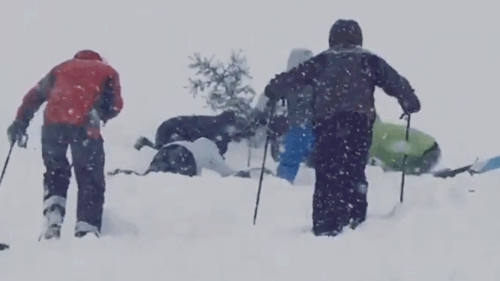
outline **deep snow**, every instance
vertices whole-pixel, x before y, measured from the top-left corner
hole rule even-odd
[[[500,171],[472,177],[465,175],[445,180],[425,176],[407,178],[404,204],[391,216],[392,208],[398,204],[401,175],[369,167],[369,218],[363,226],[336,238],[317,238],[309,234],[314,173],[302,168],[295,187],[275,178],[265,177],[257,225],[252,225],[258,179],[222,178],[207,170],[201,178],[190,179],[174,175],[151,175],[144,178],[122,175],[108,178],[103,236],[100,240],[73,238],[76,187],[73,179],[70,189],[68,211],[61,242],[37,242],[41,221],[43,167],[39,142],[41,117],[38,112],[30,127],[28,149],[15,149],[0,191],[0,241],[11,244],[11,250],[0,252],[0,280],[242,280],[369,280],[373,281],[454,280],[499,280],[500,228],[497,223]],[[165,119],[179,114],[208,113],[201,100],[193,100],[183,88],[193,73],[187,69],[189,55],[198,52],[225,60],[232,49],[243,49],[250,65],[255,89],[259,92],[274,74],[284,69],[289,51],[296,47],[310,48],[316,53],[326,48],[329,27],[339,16],[358,19],[364,31],[366,47],[382,55],[411,81],[421,99],[423,110],[411,119],[415,127],[436,137],[443,150],[442,166],[460,166],[479,157],[483,158],[498,154],[497,83],[500,41],[496,38],[498,22],[495,1],[452,2],[448,1],[377,1],[365,0],[344,2],[230,1],[225,0],[168,2],[164,1],[32,1],[0,3],[0,27],[3,42],[0,55],[3,99],[0,107],[2,128],[8,128],[23,95],[53,66],[83,48],[93,48],[101,52],[121,73],[125,106],[121,115],[103,128],[107,157],[106,169],[122,168],[145,169],[154,152],[146,149],[138,153],[132,147],[137,137],[143,135],[153,136],[156,128]],[[395,100],[377,92],[377,108],[383,119],[397,122],[401,112]],[[246,167],[246,148],[234,143],[228,152],[229,162],[236,167]],[[263,151],[253,150],[252,167],[259,167]],[[0,159],[5,158],[8,149],[6,139],[0,139]],[[268,167],[277,167],[269,158]]]

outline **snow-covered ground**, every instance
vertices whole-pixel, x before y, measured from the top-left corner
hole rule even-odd
[[[311,209],[314,175],[310,169],[301,169],[295,187],[277,178],[265,177],[257,225],[251,225],[259,179],[222,178],[208,170],[198,179],[165,174],[139,177],[121,175],[108,178],[102,239],[76,239],[72,237],[75,220],[76,184],[71,183],[67,216],[61,241],[38,242],[42,216],[42,186],[43,168],[40,149],[41,113],[37,113],[29,129],[30,139],[26,150],[16,148],[0,188],[0,242],[9,243],[12,249],[0,253],[0,280],[12,281],[23,280],[232,280],[310,280],[431,281],[500,280],[500,227],[498,223],[500,188],[500,171],[472,177],[467,174],[445,180],[428,177],[407,177],[404,204],[399,206],[400,173],[388,174],[371,167],[367,169],[369,180],[369,219],[360,228],[335,238],[316,238],[311,233]],[[297,47],[310,48],[316,53],[326,48],[329,27],[337,18],[356,18],[363,28],[366,47],[383,56],[411,81],[422,101],[422,111],[411,119],[415,127],[436,137],[444,151],[441,166],[460,166],[474,160],[499,154],[497,66],[500,62],[496,1],[344,1],[205,1],[109,1],[103,0],[73,1],[61,0],[47,1],[25,0],[0,3],[2,101],[0,128],[7,129],[24,94],[54,65],[70,57],[79,49],[90,48],[100,51],[121,74],[125,107],[121,115],[103,129],[107,158],[106,169],[122,168],[145,169],[154,153],[150,150],[136,151],[131,147],[139,135],[153,136],[156,128],[164,119],[181,114],[208,113],[201,100],[194,100],[184,87],[193,73],[187,68],[189,55],[194,53],[226,59],[232,49],[243,49],[252,71],[254,88],[260,92],[274,73],[284,70],[290,49]],[[384,120],[399,122],[400,110],[395,100],[377,92],[377,108]],[[232,144],[228,153],[229,163],[236,167],[246,168],[247,150],[242,145]],[[263,150],[253,150],[252,167],[259,167]],[[0,160],[5,157],[8,149],[6,139],[0,138]],[[267,167],[274,169],[277,165],[269,159]]]

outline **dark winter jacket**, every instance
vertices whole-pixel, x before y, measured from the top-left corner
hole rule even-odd
[[[233,111],[227,111],[217,116],[181,116],[169,119],[163,122],[159,127],[156,134],[156,138],[155,147],[158,149],[168,143],[175,141],[188,141],[193,142],[202,137],[206,138],[215,142],[219,149],[222,156],[227,152],[228,146],[232,139],[228,131],[228,126],[235,126],[236,117]]]
[[[329,40],[330,48],[290,71],[277,75],[267,86],[265,92],[266,96],[275,101],[285,97],[291,92],[301,90],[309,86],[313,88],[315,118],[323,118],[332,115],[337,112],[356,112],[369,115],[374,118],[376,114],[374,104],[374,92],[376,86],[380,87],[389,95],[397,98],[405,113],[413,113],[419,111],[420,103],[409,82],[394,69],[384,60],[378,56],[362,48],[362,35],[361,30],[357,22],[350,20],[339,20],[331,27]]]

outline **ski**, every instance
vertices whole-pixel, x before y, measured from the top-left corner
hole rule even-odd
[[[495,157],[488,159],[484,161],[477,162],[471,165],[470,169],[469,169],[472,174],[480,173],[484,173],[493,170],[500,168],[500,155]]]
[[[276,176],[272,171],[266,168],[264,168],[264,173],[267,174],[274,176]],[[255,171],[262,171],[262,168],[258,167],[254,168],[252,168],[248,169],[248,172]]]
[[[114,176],[118,174],[122,174],[131,175],[131,174],[139,176],[144,176],[148,174],[150,172],[148,171],[144,172],[146,173],[140,173],[136,171],[124,169],[115,169],[115,170],[107,172],[107,175],[110,176]],[[266,168],[264,169],[264,173],[271,175],[276,176],[272,171]],[[247,170],[249,172],[256,171],[260,171],[263,169],[259,167],[256,168],[251,168]]]
[[[432,172],[428,173],[435,177],[444,178],[454,177],[459,174],[465,172],[467,172],[472,165],[469,165],[454,169],[447,168]]]
[[[485,173],[492,170],[499,169],[500,167],[500,155],[481,161],[477,161],[471,164],[454,169],[444,169],[437,171],[431,173],[433,176],[443,178],[453,177],[459,174],[464,172],[468,172],[472,175]]]
[[[109,171],[107,174],[107,175],[112,176],[122,173],[128,175],[132,174],[135,175],[140,176],[144,176],[148,174],[150,172],[140,173],[132,170],[120,169],[116,169],[112,171]]]

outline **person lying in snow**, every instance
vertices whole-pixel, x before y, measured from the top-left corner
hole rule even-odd
[[[238,119],[234,111],[226,111],[216,116],[202,116],[198,115],[188,116],[180,116],[169,119],[165,121],[158,127],[154,143],[145,137],[140,137],[134,146],[135,149],[139,150],[146,146],[159,150],[166,144],[176,141],[188,141],[192,142],[200,138],[206,138],[214,142],[217,146],[221,155],[227,153],[228,145],[238,133],[237,126]]]
[[[229,167],[221,155],[217,146],[214,142],[205,137],[201,137],[194,141],[175,141],[167,144],[161,147],[153,159],[145,173],[140,174],[134,171],[117,169],[107,175],[115,175],[119,173],[134,174],[143,176],[153,172],[166,172],[184,175],[192,177],[195,176],[200,176],[204,168],[215,171],[223,177],[234,176],[250,178],[250,171],[237,171]]]

